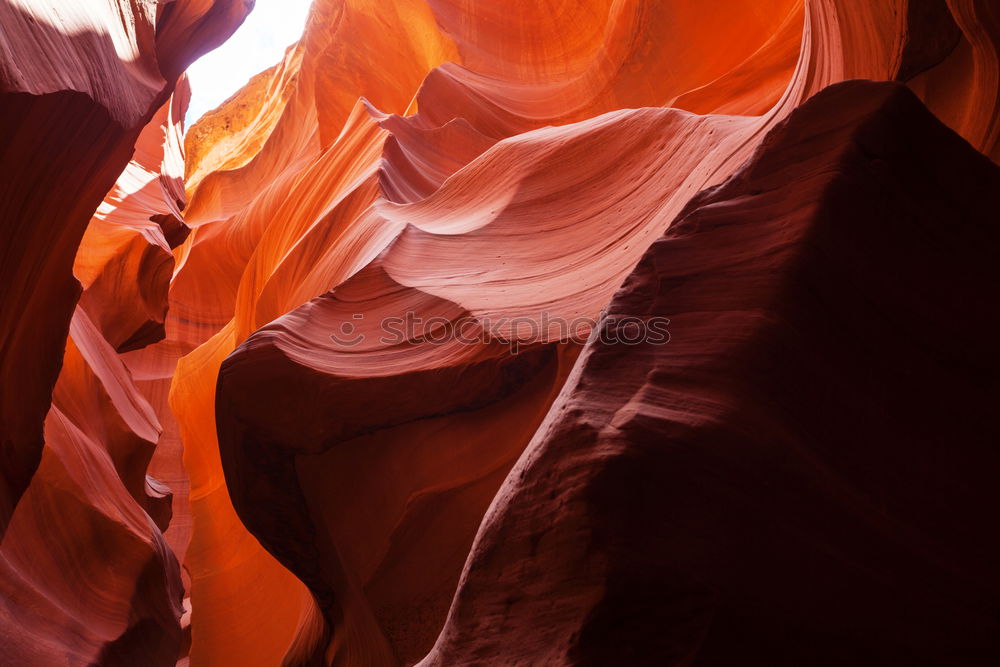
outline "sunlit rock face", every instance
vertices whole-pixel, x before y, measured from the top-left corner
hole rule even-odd
[[[187,63],[231,34],[252,3],[192,0],[158,4],[0,0],[1,167],[0,449],[0,665],[461,665],[469,664],[832,665],[993,665],[1000,661],[1000,545],[988,528],[1000,513],[995,304],[999,301],[1000,13],[992,0],[731,0],[720,4],[691,0],[315,0],[302,40],[183,136]],[[624,321],[668,323],[663,336],[624,343]]]

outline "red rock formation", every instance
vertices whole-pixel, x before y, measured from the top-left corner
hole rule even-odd
[[[170,95],[176,79],[193,59],[226,38],[250,8],[243,2],[176,1],[155,4],[5,0],[0,5],[0,85],[3,144],[0,153],[2,165],[0,245],[6,257],[0,266],[0,382],[5,388],[0,403],[0,534],[5,529],[18,498],[27,486],[41,455],[43,422],[58,373],[68,326],[80,289],[71,272],[77,248],[91,215],[126,165],[140,130]],[[162,38],[175,32],[188,38],[182,43]]]
[[[250,9],[244,2],[102,3],[0,2],[0,171],[0,245],[5,259],[0,265],[0,434],[2,438],[0,473],[0,591],[0,663],[6,665],[175,664],[181,649],[181,582],[177,559],[162,535],[172,515],[170,489],[146,473],[162,428],[117,352],[141,347],[161,337],[173,260],[171,248],[185,237],[179,211],[184,199],[180,120],[186,107],[186,87],[171,95],[187,63],[228,36]],[[164,38],[175,32],[180,44]]]
[[[180,139],[186,88],[171,88],[193,55],[220,41],[246,13],[245,2],[190,0],[140,8],[87,3],[44,11],[10,0],[0,5],[1,121],[14,139],[1,146],[4,253],[17,261],[0,265],[0,430],[4,431],[0,525],[14,515],[0,550],[0,638],[14,637],[11,664],[171,664],[213,665],[578,664],[988,664],[997,660],[995,546],[976,526],[996,515],[989,418],[997,362],[979,328],[996,296],[989,264],[997,236],[989,230],[1000,136],[1000,18],[991,0],[735,0],[720,6],[691,1],[316,0],[301,42]],[[612,316],[671,317],[670,345],[616,345],[570,338],[608,307]],[[43,527],[62,511],[85,517],[47,537]],[[60,235],[43,232],[34,220],[54,220]],[[44,178],[67,183],[54,198]]]
[[[612,101],[605,78],[595,83],[591,75],[565,75],[564,52],[544,50],[542,43],[524,36],[523,50],[543,49],[533,58],[556,69],[545,77],[562,81],[555,93],[551,81],[484,87],[483,73],[451,66],[433,71],[419,90],[408,66],[442,50],[415,31],[412,45],[402,44],[405,67],[381,65],[378,78],[353,72],[347,79],[329,74],[342,71],[345,41],[327,42],[331,21],[357,49],[369,49],[346,27],[374,21],[388,22],[409,3],[347,4],[336,22],[317,4],[305,38],[277,69],[252,83],[245,104],[238,97],[192,129],[188,165],[191,202],[185,219],[194,231],[181,250],[183,261],[172,286],[171,309],[179,341],[205,344],[180,361],[171,394],[185,443],[185,462],[191,477],[194,530],[187,562],[193,581],[193,660],[279,661],[298,636],[317,638],[312,595],[251,539],[232,510],[218,457],[212,406],[219,367],[226,356],[254,330],[353,275],[386,247],[409,222],[387,202],[407,203],[420,200],[497,139],[559,119],[576,119],[626,104],[663,104],[665,93],[654,86],[669,54],[646,51],[656,24],[643,21],[651,6],[607,13],[597,18],[637,36],[618,43],[606,35],[610,71],[646,83],[624,86]],[[604,265],[600,280],[605,300],[642,253],[641,240]],[[511,152],[452,193],[478,206],[481,186],[519,158]],[[359,92],[391,111],[420,110],[409,117],[388,116],[357,100]],[[738,63],[769,37],[763,28],[745,53],[727,52],[727,62]],[[608,159],[595,154],[580,178],[598,178]],[[510,16],[512,34],[543,10],[525,7],[524,15]],[[632,230],[650,242],[659,231],[655,217]],[[781,24],[795,3],[784,3],[762,25]],[[547,139],[525,136],[520,153],[534,152]],[[508,467],[530,435],[530,428],[504,456]],[[527,164],[521,178],[544,182],[543,169]],[[413,644],[429,649],[433,631],[425,628]],[[287,605],[280,614],[266,614],[262,600]],[[455,582],[463,555],[450,563],[446,579]],[[214,139],[226,125],[234,131],[206,149],[200,142]],[[439,602],[428,629],[443,621],[444,605]],[[670,189],[683,184],[686,172],[679,168],[671,179]],[[585,257],[591,240],[581,233],[576,242]],[[697,85],[709,84],[719,71],[702,72]],[[393,99],[406,89],[416,94],[414,103]],[[541,94],[554,95],[543,107],[532,101]],[[601,296],[588,295],[588,305],[600,309]],[[568,197],[576,184],[554,184]],[[642,140],[641,136],[620,146],[623,153]],[[259,583],[251,590],[239,586],[247,578]],[[582,58],[575,64],[589,70],[594,63]],[[684,188],[688,197],[700,187],[694,182]],[[354,108],[336,102],[346,93]],[[510,194],[498,186],[499,205]],[[595,147],[601,137],[596,131],[589,135]],[[550,271],[563,261],[553,254]],[[671,198],[678,211],[685,199]],[[593,123],[608,129],[607,119]],[[403,623],[400,634],[413,634]],[[483,26],[494,18],[482,15]]]
[[[1000,540],[983,529],[1000,510],[1000,493],[990,480],[1000,462],[994,407],[1000,360],[991,342],[997,287],[995,262],[1000,239],[991,222],[1000,203],[1000,169],[938,122],[906,89],[894,85],[853,82],[828,88],[797,110],[765,139],[760,152],[724,185],[697,196],[662,239],[653,244],[608,307],[604,327],[668,316],[672,342],[661,346],[589,343],[562,394],[494,501],[477,536],[445,629],[424,665],[473,664],[502,656],[503,661],[553,664],[988,665],[997,658]]]
[[[402,504],[376,511],[389,491],[393,468],[412,446],[402,432],[422,418],[442,424],[429,456],[452,462],[464,446],[443,425],[491,401],[504,410],[509,365],[485,349],[443,348],[414,339],[369,347],[380,318],[405,313],[481,318],[595,316],[649,245],[698,189],[724,180],[748,156],[767,131],[801,102],[831,83],[849,77],[910,78],[937,65],[960,40],[957,27],[933,31],[930,26],[950,16],[943,4],[934,12],[899,12],[888,6],[871,6],[850,14],[844,5],[813,3],[806,8],[805,40],[794,75],[787,64],[787,31],[795,12],[777,26],[775,36],[730,69],[674,100],[708,112],[717,107],[746,114],[761,109],[762,91],[740,86],[759,58],[765,71],[782,62],[788,89],[762,117],[694,117],[670,110],[613,113],[563,128],[541,130],[502,141],[445,182],[425,188],[396,186],[428,171],[397,160],[398,152],[384,149],[379,182],[381,198],[366,208],[353,198],[336,212],[337,237],[309,223],[310,247],[272,254],[279,267],[247,271],[235,296],[236,324],[248,316],[261,326],[315,289],[334,284],[335,290],[260,330],[221,368],[216,418],[228,488],[240,517],[265,546],[309,586],[333,631],[331,651],[348,665],[417,661],[433,640],[444,616],[422,585],[427,553],[439,555],[433,566],[457,576],[456,561],[439,558],[453,549],[461,530],[433,531],[432,517],[451,516],[461,526],[482,510],[489,492],[471,503],[464,486],[496,464],[466,461],[463,468],[446,467],[410,490]],[[487,137],[501,138],[534,127],[532,117],[568,120],[578,111],[576,92],[553,98],[551,107],[526,93],[540,88],[528,75],[501,68],[478,72],[447,66],[431,73],[417,97],[417,123],[444,128],[461,117]],[[526,425],[519,445],[503,449],[508,457],[523,448],[534,429],[530,410],[504,412],[504,420]],[[346,349],[328,336],[350,326],[369,336],[364,346]],[[358,108],[334,145],[344,144],[369,123]],[[375,258],[352,278],[345,251]],[[509,359],[540,379],[549,372],[533,358]],[[299,243],[284,223],[275,239]],[[409,534],[421,534],[420,546],[403,547]],[[544,394],[549,401],[563,381],[557,379]],[[493,382],[483,380],[484,364],[493,368]],[[341,517],[354,512],[365,518],[361,524]],[[363,487],[349,481],[358,476],[372,481]],[[270,243],[265,235],[256,247],[258,253]],[[558,90],[577,91],[571,79]],[[588,113],[601,109],[599,96]],[[655,73],[657,59],[645,63]]]
[[[181,218],[185,203],[181,122],[189,93],[183,78],[181,88],[156,114],[139,136],[134,156],[97,210],[86,230],[72,271],[84,289],[81,303],[99,323],[105,338],[120,352],[140,349],[163,338],[169,285],[174,266],[173,249],[185,239],[189,231]]]
[[[161,429],[154,413],[135,386],[126,367],[83,309],[77,309],[70,327],[70,339],[46,424],[42,462],[12,517],[0,554],[0,582],[6,602],[0,624],[4,631],[4,665],[97,664],[175,664],[180,648],[181,581],[177,561],[161,534],[170,518],[170,497],[156,481],[145,474]]]

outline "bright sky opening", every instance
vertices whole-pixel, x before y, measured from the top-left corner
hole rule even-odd
[[[244,23],[229,40],[194,63],[187,71],[193,93],[185,121],[188,128],[205,113],[215,108],[247,83],[251,77],[279,62],[288,46],[300,38],[312,0],[257,0],[256,5]]]

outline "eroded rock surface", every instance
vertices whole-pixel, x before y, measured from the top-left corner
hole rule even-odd
[[[1,664],[379,665],[430,664],[996,664],[997,546],[985,528],[995,516],[997,361],[989,344],[997,295],[997,166],[1000,148],[1000,16],[991,0],[738,0],[714,4],[691,0],[315,0],[301,41],[184,135],[185,66],[236,28],[251,2],[183,0],[164,3],[0,0],[0,168],[0,526]],[[669,344],[614,345],[585,333],[625,316],[670,318]]]

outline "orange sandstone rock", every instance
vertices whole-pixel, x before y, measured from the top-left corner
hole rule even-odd
[[[432,664],[856,664],[995,663],[995,546],[979,529],[998,509],[990,486],[994,357],[975,323],[997,298],[990,267],[1000,98],[1000,16],[991,0],[737,0],[714,4],[691,0],[315,0],[301,41],[183,136],[187,62],[224,39],[251,8],[246,0],[125,3],[0,0],[0,168],[0,532],[0,638],[12,664],[368,665]],[[665,347],[567,339],[566,322],[596,322],[610,314],[670,317],[673,340]],[[876,339],[840,341],[833,330],[842,321]],[[950,343],[923,336],[921,313]]]
[[[318,115],[297,121],[299,138],[315,125],[322,171],[276,151],[293,132],[279,120],[252,162],[207,176],[194,165],[192,208],[204,197],[206,225],[194,235],[176,287],[211,302],[205,313],[234,313],[215,338],[180,364],[172,397],[176,408],[197,404],[199,430],[218,427],[227,491],[245,525],[308,586],[326,619],[329,647],[317,646],[316,658],[349,664],[392,664],[419,659],[443,621],[442,609],[420,585],[400,583],[386,599],[386,576],[417,582],[425,575],[421,549],[394,546],[412,532],[426,535],[425,553],[445,553],[460,531],[431,535],[431,517],[471,508],[467,498],[453,491],[454,479],[476,477],[474,462],[462,471],[442,469],[387,519],[354,525],[342,515],[379,516],[371,506],[391,491],[390,453],[363,457],[358,448],[405,453],[402,426],[420,419],[456,419],[485,402],[505,404],[506,358],[496,357],[489,391],[480,378],[485,350],[441,349],[418,337],[397,348],[341,348],[328,336],[348,324],[377,335],[373,322],[355,325],[354,315],[375,319],[407,311],[499,319],[526,316],[595,317],[647,248],[698,190],[724,181],[750,156],[769,130],[797,106],[833,82],[851,78],[913,78],[938,66],[956,46],[957,30],[944,3],[927,12],[899,5],[822,2],[740,6],[724,17],[686,3],[568,3],[539,10],[536,4],[472,5],[429,3],[459,58],[429,72],[403,118],[376,113],[371,106],[399,110],[372,77],[354,83],[354,95],[367,97],[346,117],[329,86],[341,61],[319,70],[313,85]],[[445,132],[467,123],[491,149],[468,154],[445,181],[431,165],[455,148],[455,140],[429,146],[426,131]],[[223,245],[249,259],[232,263],[224,297],[195,288],[196,262],[219,256]],[[376,9],[345,2],[329,25],[359,25],[411,4]],[[318,6],[298,52],[299,82],[310,69],[311,34],[329,16]],[[229,350],[262,326],[221,368],[214,416],[203,407],[208,386]],[[441,461],[458,454],[462,444],[443,426],[432,447]],[[698,117],[667,110],[602,113],[626,106],[655,106],[673,103],[710,116]],[[379,77],[410,76],[413,58],[395,68],[380,60]],[[235,209],[246,181],[260,178],[266,189]],[[268,152],[293,165],[297,176],[277,175]],[[371,489],[336,484],[341,475],[370,478]],[[413,33],[402,31],[388,53],[407,49]],[[220,468],[206,477],[215,493],[222,493]],[[328,289],[329,293],[283,317],[288,308]],[[434,561],[453,581],[457,561]],[[531,436],[529,427],[518,444],[504,452],[519,452]],[[214,440],[193,440],[214,454]],[[747,30],[732,33],[735,16]],[[972,138],[972,125],[955,125]]]

